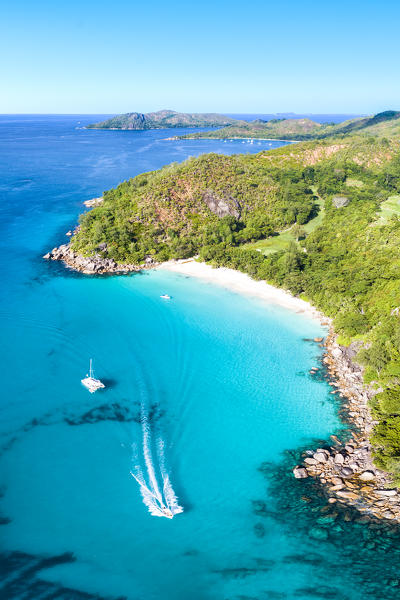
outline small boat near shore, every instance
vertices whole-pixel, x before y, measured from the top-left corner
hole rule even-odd
[[[93,393],[99,389],[104,388],[105,388],[105,386],[100,380],[95,378],[94,376],[94,372],[92,366],[92,359],[90,359],[90,363],[89,374],[87,374],[85,378],[81,380],[82,385],[88,389],[90,393]]]

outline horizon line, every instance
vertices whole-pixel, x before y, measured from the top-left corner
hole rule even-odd
[[[240,114],[253,115],[310,115],[314,116],[323,115],[334,115],[357,116],[368,116],[371,114],[380,114],[378,113],[368,113],[324,111],[326,112],[306,112],[308,111],[296,112],[289,111],[285,112],[248,112],[244,111],[236,112],[214,112],[214,114],[227,115],[236,115]],[[129,114],[129,112],[109,112],[75,112],[71,113],[65,112],[17,112],[13,113],[5,112],[0,112],[0,116],[15,116],[19,115],[34,116],[65,116],[102,115],[107,116]],[[206,112],[187,112],[181,114],[210,114],[210,110]],[[149,114],[138,111],[130,111],[133,112],[137,112],[141,114]],[[150,112],[160,112],[158,111],[147,111]],[[395,109],[386,109],[390,111]],[[173,111],[177,113],[182,111]],[[161,111],[165,109],[160,109]]]

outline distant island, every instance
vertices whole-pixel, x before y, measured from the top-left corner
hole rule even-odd
[[[400,116],[400,111],[385,111],[374,116],[354,118],[337,124],[322,124],[307,118],[284,118],[265,121],[260,119],[249,122],[240,121],[214,131],[195,133],[179,136],[179,139],[215,139],[252,138],[290,140],[300,141],[323,138],[365,131],[382,133],[392,119],[396,125]]]
[[[381,488],[400,484],[400,111],[387,111],[371,117],[354,119],[338,125],[314,124],[305,118],[293,125],[292,119],[255,125],[291,135],[303,128],[303,134],[319,138],[254,154],[221,155],[208,154],[137,176],[106,192],[102,203],[81,216],[80,223],[69,243],[46,254],[45,258],[63,261],[86,274],[137,270],[173,259],[187,259],[199,254],[201,261],[242,271],[255,279],[269,282],[309,301],[333,321],[335,333],[328,344],[328,367],[337,374],[338,389],[347,402],[349,414],[359,432],[345,447],[326,449],[307,459],[295,469],[295,477],[318,476],[332,485],[333,500],[366,506],[374,514],[400,520],[400,497],[398,492]]]
[[[393,120],[393,127],[397,128],[400,111],[386,111],[373,116],[353,118],[340,123],[320,123],[308,118],[275,118],[268,120],[256,119],[252,121],[245,121],[214,113],[181,113],[170,110],[162,110],[157,112],[145,113],[132,112],[116,116],[101,122],[87,125],[87,129],[130,130],[172,129],[187,128],[216,128],[213,130],[176,136],[170,139],[221,139],[250,138],[301,141],[326,138],[360,132],[384,135],[389,123]]]
[[[235,119],[223,115],[211,113],[181,113],[170,110],[160,110],[162,111],[147,113],[146,114],[135,112],[122,114],[101,122],[88,125],[85,128],[94,129],[131,130],[147,130],[154,129],[194,127],[223,127],[233,125],[240,122]]]

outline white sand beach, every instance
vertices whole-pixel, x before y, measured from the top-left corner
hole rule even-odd
[[[198,262],[194,259],[186,259],[188,260],[169,261],[164,263],[157,268],[176,272],[184,275],[201,278],[206,281],[222,286],[233,291],[262,299],[269,303],[281,306],[294,311],[319,320],[323,325],[330,325],[330,319],[318,311],[309,303],[299,298],[294,297],[288,292],[270,285],[263,281],[256,281],[249,276],[236,270],[225,268],[214,268],[206,263]]]

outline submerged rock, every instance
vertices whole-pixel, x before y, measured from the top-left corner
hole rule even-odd
[[[328,539],[328,533],[325,529],[317,527],[313,527],[309,532],[310,537],[317,540],[324,540]]]
[[[265,528],[263,524],[259,522],[254,525],[254,532],[256,537],[259,538],[263,538],[265,535]]]

